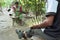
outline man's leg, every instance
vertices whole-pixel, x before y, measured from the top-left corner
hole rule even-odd
[[[34,29],[34,33],[32,37],[31,38],[31,39],[36,40],[57,40],[55,38],[51,37],[43,32],[42,33],[41,29]]]
[[[22,32],[17,32],[19,35],[17,36],[22,36],[24,38],[25,37],[26,38],[30,38],[34,40],[38,40],[36,39],[43,40],[56,40],[56,39],[47,35],[39,29],[34,29],[30,30],[26,31],[27,32],[22,34],[24,35],[20,35],[21,33]]]

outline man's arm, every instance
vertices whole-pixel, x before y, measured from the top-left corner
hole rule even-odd
[[[48,27],[52,25],[53,24],[54,16],[50,16],[46,18],[41,24],[35,25],[30,28],[35,29],[36,29]]]
[[[20,6],[20,10],[18,11],[22,12],[22,6]]]
[[[12,8],[14,12],[16,11],[16,7],[14,5]]]

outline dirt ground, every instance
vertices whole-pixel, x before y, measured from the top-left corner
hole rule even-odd
[[[23,31],[26,30],[28,30],[28,27],[21,26],[15,25],[15,26],[7,30],[3,31],[0,32],[0,40],[21,40],[23,39],[19,39],[15,31],[17,29],[19,29]]]

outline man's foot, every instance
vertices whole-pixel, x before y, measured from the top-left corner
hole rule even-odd
[[[20,30],[16,29],[16,32],[20,40],[23,36],[23,32]]]
[[[19,34],[20,31],[21,33],[21,30],[16,29],[16,33]]]
[[[23,38],[27,40],[27,38],[24,33],[25,32],[17,29],[16,28],[16,32],[19,38],[19,39]]]

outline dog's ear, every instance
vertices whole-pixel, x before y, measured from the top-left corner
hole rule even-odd
[[[8,12],[12,10],[10,9],[8,9]]]

